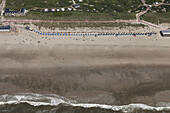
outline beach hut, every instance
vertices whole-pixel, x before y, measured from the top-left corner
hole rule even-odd
[[[80,6],[79,4],[73,4],[72,7],[77,8],[81,7]]]
[[[72,8],[68,8],[68,11],[72,11]]]
[[[51,9],[52,12],[56,11],[54,10],[56,9]]]
[[[48,9],[44,9],[44,12],[48,12]]]
[[[65,8],[61,8],[61,11],[65,11]]]

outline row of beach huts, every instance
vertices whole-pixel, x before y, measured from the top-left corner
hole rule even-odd
[[[36,30],[29,27],[25,27],[25,29],[29,30],[41,35],[56,36],[111,36],[116,35],[114,36],[126,35],[130,35],[134,36],[141,35],[146,35],[151,36],[149,35],[157,34],[152,32],[142,33],[70,33],[66,32],[62,33],[64,32],[52,33],[47,33]]]
[[[51,12],[49,11],[53,12],[58,11],[56,12],[63,11],[71,11],[75,9],[80,7],[80,5],[78,4],[73,4],[72,7],[65,8],[61,8],[53,9],[55,8],[51,9],[46,9],[48,8],[44,9],[44,12]]]

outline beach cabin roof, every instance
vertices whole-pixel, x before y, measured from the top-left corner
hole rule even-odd
[[[73,4],[72,6],[75,8],[79,8],[81,6],[78,4]]]
[[[0,26],[0,29],[10,29],[10,25],[6,26]]]
[[[54,10],[56,9],[51,9],[52,12],[56,11]]]
[[[170,30],[164,30],[160,31],[161,36],[162,36],[165,37],[163,36],[168,37],[166,36],[170,37]]]
[[[61,11],[65,11],[65,8],[61,8]]]
[[[48,9],[44,9],[45,13],[46,12],[50,11]]]

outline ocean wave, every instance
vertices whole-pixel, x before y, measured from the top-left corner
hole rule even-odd
[[[68,99],[58,95],[53,94],[51,95],[46,95],[30,93],[23,93],[25,94],[8,95],[4,95],[0,96],[0,105],[18,104],[26,103],[32,106],[57,106],[62,104],[62,105],[75,107],[92,108],[98,108],[110,110],[117,111],[122,111],[123,113],[132,112],[136,110],[140,110],[155,111],[162,111],[166,110],[170,111],[170,106],[162,107],[154,107],[143,104],[133,104],[118,106],[113,105],[95,104],[79,103],[73,100]]]

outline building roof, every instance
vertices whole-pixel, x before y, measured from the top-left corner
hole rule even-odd
[[[78,4],[75,4],[71,5],[75,8],[77,8],[81,6]]]
[[[21,13],[18,11],[6,11],[3,13]]]
[[[25,10],[27,9],[23,8],[21,9],[21,13],[25,13]]]
[[[7,8],[4,13],[24,13],[26,9],[24,8],[23,8],[19,11],[12,11],[11,9]]]
[[[6,26],[0,26],[0,29],[10,29],[10,25]]]
[[[170,30],[162,30],[161,32],[164,34],[170,34]]]
[[[8,8],[4,11],[10,11],[10,9]]]

